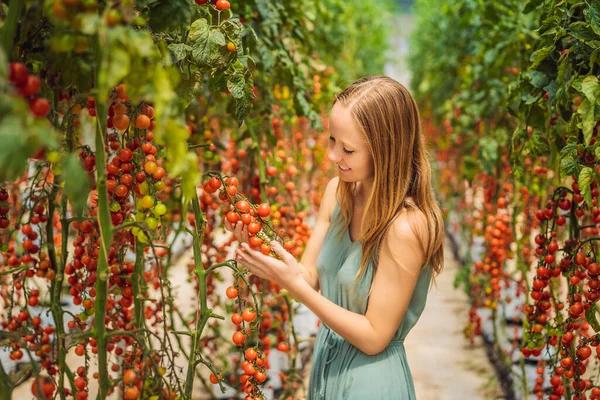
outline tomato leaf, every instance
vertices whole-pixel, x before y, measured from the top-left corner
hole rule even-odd
[[[571,155],[561,159],[560,164],[560,175],[564,178],[570,176],[576,176],[579,174],[579,170],[580,166],[576,159]]]
[[[584,14],[586,21],[590,24],[590,28],[598,35],[600,35],[600,4],[597,2],[590,2],[587,9],[584,10]]]
[[[206,19],[201,19],[195,20],[190,28],[189,37],[189,44],[192,48],[191,55],[194,62],[199,68],[225,68],[234,56],[227,48],[227,42],[224,35],[218,29],[210,27]]]
[[[77,216],[82,216],[85,210],[90,188],[89,180],[88,176],[84,170],[78,155],[72,153],[65,156],[62,161],[62,180],[65,182],[64,191],[70,201],[74,211]]]
[[[581,86],[581,90],[586,96],[592,104],[600,101],[600,84],[597,77],[591,75],[585,77],[582,82]]]
[[[586,202],[590,208],[592,207],[591,188],[591,183],[594,178],[594,170],[589,167],[584,167],[581,171],[578,178],[578,182],[580,191]]]
[[[595,116],[595,103],[590,102],[590,99],[584,98],[581,103],[577,109],[577,113],[581,116],[581,122],[577,125],[583,132],[586,145],[589,145],[593,134],[593,130],[596,125],[597,118]]]
[[[556,46],[554,45],[549,45],[551,46],[546,46],[540,49],[539,49],[532,54],[530,58],[530,61],[532,61],[532,66],[531,64],[530,69],[532,69],[536,67],[544,60],[555,50]]]
[[[173,56],[173,59],[176,63],[186,58],[189,52],[193,49],[189,46],[183,43],[173,43],[168,46],[169,51],[170,51]]]
[[[596,332],[600,332],[600,324],[597,319],[596,316],[597,310],[595,304],[592,304],[592,306],[586,310],[585,314],[586,318],[587,321],[594,330]]]

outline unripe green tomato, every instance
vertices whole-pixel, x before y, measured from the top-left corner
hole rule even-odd
[[[162,216],[162,215],[166,214],[167,210],[166,206],[164,204],[160,203],[158,203],[154,208],[154,214],[158,217]]]
[[[157,228],[158,226],[158,220],[154,218],[150,217],[147,217],[145,221],[149,228],[149,229],[153,230]]]
[[[117,202],[112,202],[110,205],[110,211],[115,212],[116,212],[120,211],[121,207],[121,205]]]
[[[146,23],[145,19],[141,16],[135,16],[131,21],[133,25],[141,26],[145,26],[146,24]]]
[[[137,235],[137,237],[140,243],[147,243],[148,241],[148,239],[146,235],[143,231],[140,231]]]
[[[146,181],[145,181],[140,184],[140,193],[144,195],[147,195],[149,193],[149,189],[148,185]]]
[[[133,227],[131,231],[133,235],[137,236],[140,231],[141,230],[137,227]]]
[[[143,202],[141,198],[139,199],[137,199],[135,205],[137,210],[142,211],[144,210]]]
[[[212,160],[214,157],[215,156],[214,152],[213,152],[209,150],[204,150],[203,153],[203,158],[206,160]]]
[[[139,212],[135,214],[135,220],[136,222],[140,222],[145,220],[145,213]]]
[[[158,191],[162,190],[163,189],[165,185],[164,181],[160,180],[162,181],[157,181],[154,185],[155,190]]]
[[[65,35],[59,38],[59,51],[65,52],[72,51],[75,46],[75,37],[71,35]]]
[[[54,164],[60,162],[61,158],[61,156],[59,152],[57,151],[52,151],[48,153],[46,157],[47,161]]]

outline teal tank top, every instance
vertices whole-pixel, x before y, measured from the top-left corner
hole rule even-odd
[[[307,400],[407,400],[416,398],[411,374],[407,361],[404,345],[404,340],[421,315],[424,308],[431,280],[431,267],[422,268],[408,308],[392,340],[385,350],[375,355],[367,355],[322,323],[318,330],[312,362]],[[337,238],[332,224],[325,237],[317,262],[317,268],[321,292],[326,298],[342,307],[356,313],[365,314],[367,309],[369,292],[374,274],[370,265],[360,279],[354,280],[361,262],[362,248],[358,240],[352,242],[347,228],[340,242]],[[334,220],[339,208],[336,203],[332,218]]]

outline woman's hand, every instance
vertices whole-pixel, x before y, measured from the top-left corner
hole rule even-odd
[[[224,220],[224,225],[226,229],[232,232],[237,240],[241,243],[247,243],[249,239],[249,234],[247,229],[247,225],[244,224],[240,221],[237,222],[235,226],[230,223],[225,217]]]
[[[305,283],[300,266],[292,254],[284,249],[280,243],[275,240],[270,243],[271,247],[281,258],[281,260],[263,254],[259,251],[252,249],[247,243],[243,243],[237,251],[236,249],[237,259],[255,275],[265,279],[272,280],[282,288],[287,290],[294,296],[301,284]]]

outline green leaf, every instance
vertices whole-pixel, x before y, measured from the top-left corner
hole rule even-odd
[[[583,80],[581,89],[582,93],[584,93],[591,103],[593,104],[597,102],[600,103],[600,84],[597,77],[591,75],[584,78]]]
[[[190,28],[189,39],[189,44],[192,48],[191,56],[195,64],[202,68],[224,68],[229,62],[233,56],[228,50],[226,46],[227,42],[224,35],[218,30],[210,27],[206,19],[199,19],[193,22]]]
[[[586,320],[594,330],[596,333],[600,331],[600,324],[597,319],[596,317],[597,309],[595,304],[593,304],[585,311]]]
[[[173,43],[168,46],[169,51],[170,51],[173,56],[173,59],[175,63],[176,63],[186,58],[188,53],[192,50],[192,48],[184,43]]]
[[[561,159],[560,166],[560,173],[561,177],[565,178],[571,176],[577,176],[579,173],[579,164],[573,156],[569,156]]]
[[[530,61],[532,61],[532,65],[530,67],[531,69],[535,68],[545,59],[556,49],[555,45],[550,45],[552,46],[547,46],[540,49],[531,54]]]
[[[586,21],[590,24],[590,28],[598,35],[600,35],[600,3],[592,1],[589,6],[585,11],[584,9],[584,14]]]
[[[585,144],[589,146],[592,136],[594,127],[596,126],[595,108],[595,104],[590,102],[586,97],[581,103],[577,109],[577,113],[581,116],[581,122],[577,125],[583,132],[585,140]]]
[[[180,97],[183,101],[185,108],[192,102],[193,98],[199,94],[200,92],[202,77],[202,73],[199,71],[195,71],[192,75],[181,80],[176,88],[176,92]]]
[[[543,3],[543,0],[529,0],[529,1],[526,5],[523,11],[524,13],[528,13],[532,11],[536,8],[541,4]]]
[[[568,33],[573,37],[580,40],[593,40],[595,37],[594,32],[590,30],[590,25],[583,21],[578,21],[571,24],[568,28]]]
[[[62,178],[65,183],[64,191],[70,201],[74,211],[77,216],[82,216],[85,210],[90,188],[89,180],[88,176],[84,170],[79,157],[75,154],[69,154],[64,157],[61,164],[63,169]]]
[[[244,97],[245,93],[245,89],[246,83],[245,77],[241,74],[235,74],[228,79],[227,86],[228,89],[231,93],[232,97],[236,99],[240,99]]]
[[[579,174],[578,181],[579,188],[583,197],[590,208],[592,207],[591,188],[591,183],[594,178],[594,169],[587,167],[583,167]]]
[[[16,116],[9,116],[0,120],[0,136],[4,142],[0,149],[0,182],[16,179],[24,170],[27,164],[29,156],[33,153],[33,149],[28,149],[27,142],[27,133],[19,120]]]
[[[532,85],[537,88],[542,88],[547,85],[549,79],[547,75],[543,72],[537,71],[530,71],[523,74],[523,75],[528,78]]]

